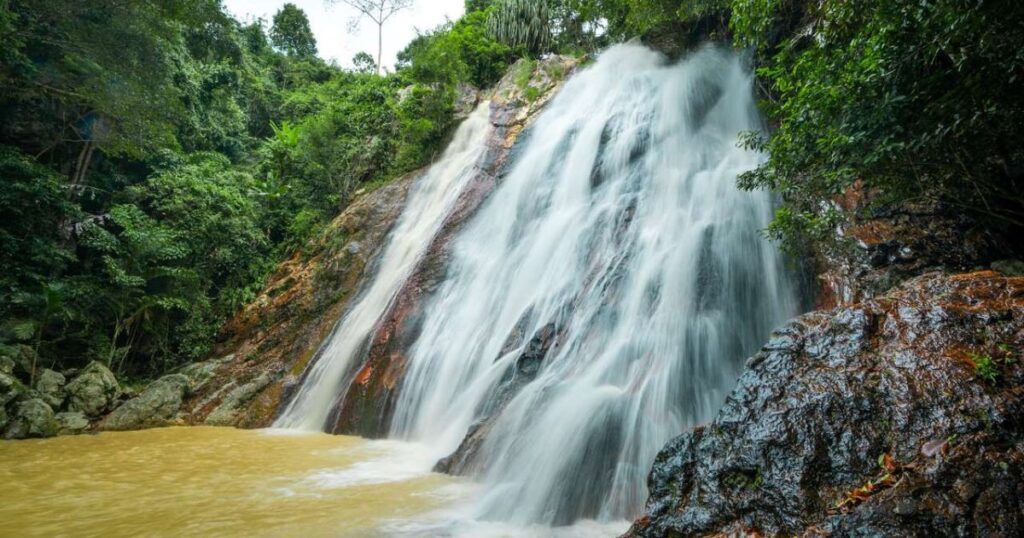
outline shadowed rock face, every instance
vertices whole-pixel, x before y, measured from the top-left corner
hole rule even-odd
[[[747,369],[715,420],[670,442],[659,455],[649,477],[650,498],[643,514],[626,536],[698,536],[735,533],[828,536],[1024,536],[1024,360],[1024,278],[1010,278],[988,271],[951,276],[934,273],[912,279],[887,294],[855,305],[804,315],[776,333],[763,350],[748,361]],[[857,489],[886,475],[879,462],[882,454],[891,455],[890,476],[868,494],[837,507]]]
[[[881,208],[872,202],[877,195],[858,183],[835,200],[836,205],[848,218],[837,231],[839,241],[831,245],[822,245],[822,251],[818,253],[822,274],[818,306],[824,308],[853,303],[879,296],[908,279],[930,271],[965,272],[987,267],[1004,243],[979,227],[961,212],[935,201],[926,200]]]

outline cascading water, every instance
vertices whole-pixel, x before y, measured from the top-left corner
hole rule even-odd
[[[737,147],[737,134],[761,127],[752,99],[752,78],[732,52],[708,48],[671,67],[660,55],[635,44],[608,49],[593,66],[572,79],[539,118],[511,171],[456,240],[445,279],[428,306],[421,335],[412,347],[392,426],[392,435],[432,446],[439,458],[455,451],[475,422],[483,439],[473,456],[473,470],[485,488],[475,517],[518,523],[565,524],[579,519],[620,520],[635,515],[645,499],[645,477],[658,450],[671,438],[712,416],[737,378],[743,357],[754,352],[771,330],[796,312],[797,304],[778,253],[758,235],[772,215],[771,195],[738,191],[735,176],[758,165],[760,155]]]
[[[343,317],[322,349],[318,358],[306,374],[297,396],[291,401],[275,423],[276,427],[315,430],[322,430],[339,396],[348,383],[353,360],[360,355],[373,331],[448,216],[463,189],[476,174],[476,167],[486,150],[489,104],[484,102],[460,127],[440,160],[418,180],[410,193],[404,210],[388,240],[369,285]]]

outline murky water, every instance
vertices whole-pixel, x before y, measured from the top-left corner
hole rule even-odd
[[[417,527],[416,520],[468,494],[473,487],[446,476],[422,472],[415,464],[414,445],[391,442],[372,442],[356,438],[325,435],[251,431],[220,428],[172,428],[147,431],[0,443],[0,536],[244,536],[361,537],[386,536]]]
[[[0,537],[258,536],[283,537],[522,538],[585,538],[619,535],[629,525],[625,520],[611,525],[585,521],[568,528],[510,526],[500,523],[474,521],[470,514],[480,488],[470,481],[432,473],[432,451],[421,445],[397,441],[369,441],[359,438],[277,430],[253,431],[197,426],[26,441],[0,441]]]

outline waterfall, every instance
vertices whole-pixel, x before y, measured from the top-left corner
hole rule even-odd
[[[524,524],[566,524],[580,519],[617,520],[635,516],[646,498],[645,478],[657,452],[669,439],[713,416],[737,378],[744,358],[753,353],[774,327],[796,313],[797,302],[778,252],[758,234],[772,218],[771,195],[737,190],[735,176],[758,165],[761,155],[737,147],[737,134],[762,127],[752,99],[752,76],[733,52],[706,47],[675,66],[637,44],[615,46],[569,82],[538,119],[505,179],[456,238],[445,279],[428,303],[420,336],[412,346],[392,425],[392,436],[431,445],[440,459],[458,448],[468,433],[479,438],[469,470],[484,485],[475,517]]]
[[[275,427],[315,430],[321,430],[349,380],[354,360],[358,359],[382,316],[386,312],[411,272],[427,250],[467,184],[476,174],[476,169],[486,150],[489,104],[485,102],[460,126],[443,156],[416,183],[408,196],[405,208],[389,237],[368,285],[341,319],[305,376],[296,397],[290,402],[275,423]]]

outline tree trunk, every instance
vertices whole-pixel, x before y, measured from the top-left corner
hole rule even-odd
[[[382,75],[382,30],[383,24],[378,24],[378,48],[377,65],[377,69],[378,75]]]

